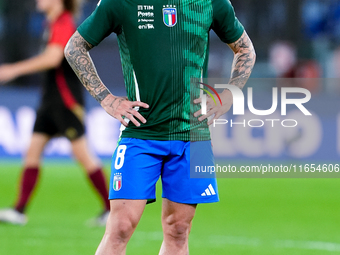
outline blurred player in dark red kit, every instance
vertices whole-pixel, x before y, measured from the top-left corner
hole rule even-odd
[[[318,63],[314,60],[310,59],[304,60],[298,59],[298,54],[296,46],[292,43],[287,41],[279,41],[274,43],[270,49],[269,56],[270,54],[270,63],[275,71],[277,78],[285,78],[280,80],[278,86],[281,87],[291,86],[300,87],[307,89],[312,93],[318,93],[320,90],[320,83],[318,79],[321,77],[321,69]],[[288,81],[283,79],[290,79]],[[295,78],[294,80],[291,78]]]
[[[87,141],[84,135],[85,131],[84,124],[83,94],[82,93],[83,87],[67,62],[64,58],[64,48],[67,42],[74,32],[76,28],[73,18],[78,9],[78,4],[77,0],[37,0],[36,2],[38,11],[44,13],[47,21],[46,30],[44,34],[44,38],[46,45],[43,51],[38,55],[29,59],[10,64],[0,65],[0,84],[6,83],[20,76],[34,73],[42,71],[46,71],[46,75],[43,87],[43,96],[38,111],[29,147],[24,160],[24,167],[21,179],[20,190],[14,208],[0,210],[0,221],[22,225],[27,222],[27,218],[25,214],[25,210],[39,177],[41,156],[46,144],[55,136],[63,136],[70,140],[73,154],[76,159],[83,167],[90,181],[101,198],[104,208],[103,213],[97,218],[95,218],[93,223],[99,225],[105,225],[109,210],[108,191],[104,174],[100,162],[89,150],[87,146]]]

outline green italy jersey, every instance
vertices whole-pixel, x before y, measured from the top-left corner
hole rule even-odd
[[[232,43],[239,39],[243,33],[243,27],[235,16],[234,10],[229,0],[100,0],[95,10],[79,27],[78,31],[85,40],[95,46],[114,31],[117,35],[120,51],[121,61],[128,100],[133,101],[141,101],[146,103],[150,106],[148,109],[140,108],[139,112],[144,116],[147,122],[139,127],[130,122],[128,127],[123,130],[121,137],[154,140],[167,140],[200,141],[210,139],[209,129],[206,121],[200,123],[192,114],[201,107],[192,103],[193,99],[199,97],[200,93],[199,89],[192,95],[192,80],[199,80],[205,76],[207,68],[209,41],[209,30],[214,30],[221,40],[226,43]]]

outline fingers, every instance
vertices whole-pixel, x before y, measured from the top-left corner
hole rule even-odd
[[[202,110],[199,110],[194,113],[194,117],[198,117],[199,122],[200,121],[204,121],[210,117],[212,117],[208,122],[207,124],[210,125],[214,123],[214,120],[220,118],[221,116],[229,111],[232,104],[232,99],[228,98],[224,100],[222,105],[218,104],[216,106],[212,98],[208,96],[207,99],[206,105],[207,113],[203,115],[202,114]],[[202,103],[202,98],[198,98],[193,101],[196,105]]]
[[[149,105],[145,103],[138,101],[135,101],[131,102],[131,103],[133,107],[137,106],[142,107],[147,109],[148,107],[149,109]]]
[[[202,113],[201,108],[200,110],[194,113],[194,117],[197,117],[201,115],[202,114],[201,111]]]
[[[208,114],[203,115],[198,118],[199,121],[203,121],[213,115],[214,115],[217,110],[215,107],[211,109],[206,113]]]
[[[126,128],[128,125],[128,124],[122,117],[118,116],[116,117],[115,117],[119,122],[120,120],[120,123],[124,125]]]
[[[222,114],[217,112],[216,114],[215,112],[215,116],[211,119],[209,120],[207,124],[210,126],[210,125],[214,123],[214,120],[220,118],[218,117],[222,116]]]
[[[141,122],[145,124],[146,123],[146,119],[137,111],[133,109],[130,109],[125,116],[127,118],[135,125],[138,127],[141,125],[136,119],[136,118],[140,120]]]
[[[201,109],[194,113],[194,117],[197,117],[200,116],[197,120],[202,121],[208,118],[214,114],[217,110],[215,106],[214,106],[211,98],[209,97],[208,96],[207,105],[207,113],[203,115],[202,114],[202,110]],[[199,104],[203,102],[202,101],[201,98],[198,98],[193,101],[195,104]]]
[[[128,114],[124,116],[131,121],[135,126],[139,127],[141,124],[136,120],[132,114]]]
[[[146,119],[137,111],[134,109],[133,108],[130,112],[130,116],[131,114],[132,118],[135,118],[132,116],[134,116],[138,119],[143,123],[145,124],[146,123]],[[131,118],[131,120],[135,125],[135,123]],[[139,122],[138,124],[140,124]]]
[[[209,120],[208,120],[207,124],[209,125],[213,124],[215,119],[217,119],[223,115],[223,111],[222,113],[218,107],[215,107],[213,108],[209,111],[208,112],[206,115],[203,115],[198,118],[199,121],[203,121],[207,119],[212,116],[214,117]]]
[[[136,126],[138,127],[142,124],[140,123],[145,123],[147,122],[145,118],[137,111],[141,107],[145,108],[149,108],[149,105],[145,103],[138,101],[132,101],[134,102],[129,101],[125,98],[121,98],[113,97],[112,96],[111,101],[109,97],[110,102],[104,106],[104,108],[110,115],[114,117],[122,123],[120,124],[122,124],[127,127],[130,121]]]
[[[149,108],[149,107],[150,106],[145,103],[138,101],[134,101],[132,102],[126,101],[128,104],[128,109],[127,109],[125,114],[123,114],[126,118],[130,120],[132,123],[138,127],[141,125],[139,121],[136,120],[136,118],[145,124],[146,122],[146,120],[136,109],[140,108],[138,107]],[[132,108],[133,107],[135,108]]]
[[[198,98],[193,101],[196,105],[197,104],[202,102],[202,99],[200,98]]]

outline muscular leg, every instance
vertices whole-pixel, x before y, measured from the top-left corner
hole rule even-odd
[[[96,255],[124,255],[126,251],[126,247],[127,243],[135,230],[143,212],[146,204],[146,200],[111,200],[111,209],[109,217],[107,223],[105,233],[101,242],[95,254]]]
[[[192,220],[194,216],[196,208],[196,205],[182,204],[176,203],[164,198],[162,208],[162,222],[164,238],[160,251],[159,255],[170,255],[174,254],[179,255],[185,255],[189,254],[188,241],[189,234]]]
[[[71,141],[72,149],[74,155],[77,161],[82,165],[88,176],[91,182],[100,196],[105,208],[105,212],[110,210],[110,204],[108,198],[108,189],[106,180],[105,175],[103,171],[99,161],[90,151],[87,145],[87,139],[83,136],[75,140]]]
[[[15,209],[20,212],[24,212],[27,204],[37,183],[39,172],[40,159],[43,152],[45,146],[50,139],[50,137],[44,134],[40,133],[33,133],[28,151],[27,152],[24,161],[24,167],[21,178],[20,189],[17,201],[15,205]]]
[[[100,164],[99,159],[98,159],[92,154],[88,148],[87,141],[84,135],[81,137],[75,140],[71,141],[71,143],[73,154],[78,162],[83,166],[85,171],[89,174],[93,173],[101,167]]]
[[[42,133],[33,133],[31,138],[30,145],[26,154],[24,161],[24,167],[30,168],[33,167],[38,167],[40,164],[40,160],[45,146],[48,142],[50,140],[50,136],[47,135]]]

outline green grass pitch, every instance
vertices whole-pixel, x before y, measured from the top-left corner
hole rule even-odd
[[[317,255],[340,254],[340,179],[218,179],[221,202],[215,204],[198,206],[190,237],[190,254],[239,255]],[[88,219],[97,215],[101,210],[99,202],[78,165],[68,160],[46,161],[43,166],[43,170],[37,191],[28,210],[29,223],[23,227],[0,224],[0,255],[24,255],[52,255],[57,254],[78,255],[94,254],[104,232],[104,228],[91,228],[85,224]],[[158,186],[158,202],[147,206],[143,216],[127,248],[127,254],[138,254],[144,255],[157,254],[162,240],[162,233],[160,220],[161,200],[160,186]],[[12,204],[16,195],[20,170],[20,160],[16,161],[0,160],[0,207],[6,207]],[[109,173],[109,162],[105,168]]]

